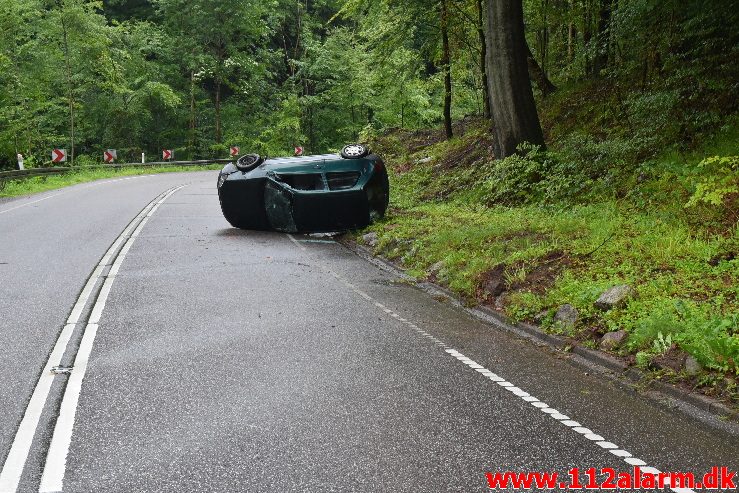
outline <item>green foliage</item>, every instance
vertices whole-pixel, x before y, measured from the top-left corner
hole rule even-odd
[[[571,135],[558,151],[544,151],[537,147],[525,144],[519,147],[519,153],[501,160],[494,160],[486,163],[485,188],[484,200],[491,205],[496,203],[508,205],[543,203],[581,202],[593,196],[615,196],[618,190],[614,185],[620,185],[633,166],[628,156],[634,152],[631,144],[617,139],[600,142],[594,141],[592,137],[576,133]]]
[[[739,194],[739,156],[715,156],[704,159],[697,165],[703,177],[697,183],[695,191],[686,205],[686,207],[691,207],[701,203],[717,206],[722,206],[728,197],[734,195]]]
[[[99,1],[67,0],[57,2],[0,0],[0,167],[13,167],[17,151],[40,164],[47,162],[51,147],[72,148],[73,125],[76,154],[98,155],[103,148],[117,148],[122,154],[157,153],[163,148],[177,148],[181,157],[206,157],[232,143],[256,152],[289,153],[298,142],[310,152],[324,152],[361,138],[363,129],[424,128],[440,124],[443,95],[439,0],[317,0],[312,2],[208,0]],[[554,154],[534,153],[506,163],[525,174],[520,180],[499,166],[489,166],[487,174],[505,179],[500,191],[476,187],[475,193],[487,193],[491,201],[506,203],[588,197],[609,191],[616,195],[628,192],[637,164],[668,149],[693,149],[737,111],[737,57],[736,10],[730,2],[632,0],[614,4],[608,26],[601,26],[597,2],[543,2],[524,1],[528,42],[539,65],[561,90],[548,98],[563,103],[541,105]],[[453,1],[449,22],[454,119],[484,113],[476,0]],[[530,184],[543,172],[556,173],[556,179]]]
[[[484,301],[485,276],[501,263],[506,266],[502,276],[507,288],[502,300],[506,314],[516,320],[541,320],[547,330],[568,335],[586,345],[597,346],[599,334],[624,328],[629,334],[627,345],[619,350],[634,354],[638,365],[650,369],[653,359],[674,347],[695,357],[705,369],[722,374],[736,374],[739,302],[739,259],[739,227],[716,234],[706,217],[682,206],[690,197],[696,181],[733,173],[733,159],[710,159],[698,167],[704,156],[735,149],[732,129],[706,141],[707,148],[684,154],[672,151],[640,164],[628,137],[599,140],[582,132],[552,151],[522,145],[519,154],[501,161],[475,155],[475,148],[484,147],[484,124],[472,124],[463,136],[416,149],[416,139],[429,139],[428,133],[397,130],[385,133],[371,132],[373,146],[385,156],[391,171],[391,213],[384,222],[372,227],[380,237],[379,251],[398,260],[415,275],[423,278],[432,265],[442,261],[443,267],[433,278],[473,301]],[[594,302],[607,287],[625,283],[635,287],[639,295],[625,306],[605,313],[593,307]],[[580,321],[574,329],[552,323],[552,313],[565,302],[574,305],[580,313]],[[554,265],[551,274],[537,277],[541,265]],[[635,170],[646,175],[641,181],[633,176]]]
[[[673,343],[693,356],[705,367],[728,373],[739,374],[739,314],[717,315],[709,312],[693,303],[680,301],[656,307],[639,321],[629,340],[630,347],[642,349],[644,354],[658,355],[664,353]]]
[[[137,167],[133,166],[122,168],[105,168],[101,167],[93,168],[78,168],[71,172],[59,175],[38,176],[22,180],[0,182],[0,197],[12,197],[37,193],[101,179],[138,175],[174,172],[187,172],[207,170],[219,170],[223,166],[219,164],[194,167],[185,166]],[[93,162],[88,158],[81,156],[80,162]]]
[[[699,324],[694,325],[695,329],[681,340],[681,346],[695,357],[700,363],[706,367],[718,370],[725,373],[733,373],[739,376],[739,315],[735,314],[724,317],[716,317],[705,320],[701,320]]]
[[[695,356],[706,367],[720,373],[736,372],[739,253],[739,84],[739,9],[730,1],[631,0],[619,2],[524,2],[527,42],[541,70],[559,89],[538,102],[549,149],[523,145],[515,156],[495,160],[490,122],[484,120],[479,22],[476,0],[452,1],[449,25],[455,137],[447,142],[436,128],[442,121],[443,91],[439,0],[271,0],[108,0],[0,0],[0,168],[15,167],[15,153],[23,152],[27,167],[47,165],[52,147],[74,148],[78,166],[99,162],[104,148],[118,148],[120,160],[137,160],[141,152],[158,155],[162,148],[174,148],[178,157],[225,157],[229,145],[272,156],[290,153],[299,144],[311,153],[333,151],[350,140],[370,141],[393,168],[391,215],[377,226],[381,250],[421,277],[432,264],[443,262],[438,279],[471,299],[479,296],[484,276],[497,265],[505,264],[506,311],[517,319],[529,319],[567,302],[579,309],[583,323],[567,334],[595,346],[595,334],[625,328],[630,334],[628,349],[643,367],[673,344]],[[592,307],[600,292],[618,282],[636,286],[640,296],[621,308],[603,314]],[[78,175],[30,180],[27,186],[7,184],[3,194],[24,193],[100,176],[87,171]]]

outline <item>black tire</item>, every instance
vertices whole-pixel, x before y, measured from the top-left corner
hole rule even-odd
[[[250,229],[248,223],[240,218],[236,216],[232,215],[228,213],[222,207],[222,210],[224,217],[230,225],[234,227],[234,228],[246,230]]]
[[[387,173],[384,167],[374,175],[368,184],[367,188],[368,200],[370,208],[370,218],[371,222],[384,217],[389,205],[389,181]]]
[[[236,162],[236,166],[239,170],[244,171],[250,171],[254,169],[260,165],[264,162],[264,157],[257,154],[247,154],[240,157]]]
[[[340,152],[341,157],[345,159],[359,159],[365,157],[371,153],[368,147],[362,144],[350,144],[345,146],[344,146]]]

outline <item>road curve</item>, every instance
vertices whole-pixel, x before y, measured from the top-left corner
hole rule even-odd
[[[3,200],[0,204],[0,332],[0,347],[3,353],[3,384],[0,389],[0,461],[4,461],[31,394],[49,353],[92,269],[129,221],[157,194],[173,185],[213,176],[213,172],[147,175],[96,181],[25,197]]]
[[[608,467],[628,472],[632,465],[703,474],[713,465],[738,469],[737,437],[709,429],[508,333],[501,333],[375,267],[330,240],[231,229],[219,212],[213,171],[100,182],[0,204],[0,261],[2,321],[0,339],[6,358],[6,384],[0,388],[0,461],[5,459],[40,372],[88,277],[120,233],[143,210],[116,252],[120,260],[106,268],[109,292],[94,324],[95,334],[78,398],[70,406],[71,376],[56,376],[17,490],[38,491],[48,477],[49,491],[81,492],[94,491],[486,491],[485,471],[557,471],[564,476],[571,468]],[[90,333],[90,325],[75,332],[64,360],[71,364]],[[75,414],[70,439],[64,443],[60,416],[72,406]],[[91,302],[84,316],[94,316]]]

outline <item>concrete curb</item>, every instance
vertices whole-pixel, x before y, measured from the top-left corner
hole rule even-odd
[[[471,308],[464,305],[459,296],[445,288],[426,281],[419,282],[409,276],[395,264],[381,257],[375,256],[371,249],[355,242],[340,239],[340,243],[348,249],[376,266],[408,281],[418,288],[434,296],[442,296],[455,305],[483,322],[522,337],[547,346],[558,352],[565,352],[573,357],[568,359],[575,363],[597,371],[614,382],[632,389],[637,388],[638,392],[670,410],[677,410],[715,429],[734,435],[739,437],[739,412],[720,401],[696,392],[690,392],[673,385],[650,378],[645,373],[634,367],[630,367],[622,360],[609,354],[577,345],[573,345],[571,340],[564,337],[546,333],[537,327],[526,323],[514,323],[504,315],[488,307],[480,306]]]

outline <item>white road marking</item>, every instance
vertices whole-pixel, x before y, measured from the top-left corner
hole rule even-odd
[[[27,206],[44,201],[62,194],[67,192],[59,192],[61,193],[56,193],[33,201],[24,203],[16,206],[8,208],[9,209],[0,210],[0,214],[2,214]]]
[[[88,280],[72,310],[67,320],[67,324],[75,324],[78,322],[83,310],[87,303],[94,287],[103,269],[103,265],[98,264]]]
[[[39,489],[40,493],[61,492],[66,471],[66,461],[73,434],[74,423],[83,381],[103,311],[120,266],[145,224],[163,202],[185,185],[168,190],[155,204],[149,206],[137,217],[144,216],[119,252],[98,296],[83,334],[82,340],[74,361],[74,369],[67,383],[52,437],[49,447]]]
[[[74,364],[74,370],[71,374],[66,386],[60,412],[55,425],[52,441],[47,454],[46,464],[44,468],[41,481],[40,492],[61,492],[66,466],[67,449],[71,442],[75,416],[83,379],[86,371],[89,357],[99,325],[90,323],[86,327]],[[60,446],[66,443],[66,449],[60,450]],[[54,455],[63,453],[61,460]]]
[[[59,336],[37,382],[30,400],[20,424],[0,474],[0,492],[15,492],[18,486],[47,397],[54,379],[51,369],[58,364],[64,353],[75,327],[75,324],[66,324]]]
[[[0,210],[0,214],[4,214],[4,213],[41,202],[57,196],[65,194],[75,190],[90,188],[94,186],[138,178],[143,178],[157,175],[148,174],[150,175],[140,175],[110,180],[106,180],[73,188],[75,189],[66,190],[48,195],[42,198],[28,202],[12,207],[6,209]]]
[[[412,323],[400,317],[395,318],[417,332],[436,341],[438,345],[442,346],[446,353],[452,356],[512,393],[554,419],[564,424],[588,440],[593,441],[612,454],[624,460],[628,464],[641,466],[642,473],[660,474],[660,469],[649,466],[642,460],[635,457],[629,452],[608,441],[588,428],[581,426],[579,422],[570,420],[570,418],[519,388],[512,383],[505,380],[460,352],[453,349]],[[393,314],[396,313],[357,287],[349,281],[326,267],[321,267],[352,290],[366,299],[385,312]],[[692,489],[684,488],[669,488],[675,493],[695,493]],[[306,247],[300,244],[291,234],[287,235],[302,251],[307,251]]]
[[[159,195],[134,218],[109,248],[95,268],[85,285],[72,309],[65,325],[59,335],[37,382],[0,473],[0,493],[12,493],[17,490],[41,415],[45,406],[55,376],[51,371],[55,366],[59,366],[72,335],[95,287],[99,280],[104,277],[102,273],[121,244],[131,233],[138,223],[155,205],[157,201],[167,194],[169,190]],[[75,368],[71,375],[75,375],[79,368]],[[48,196],[35,202],[52,197]]]

